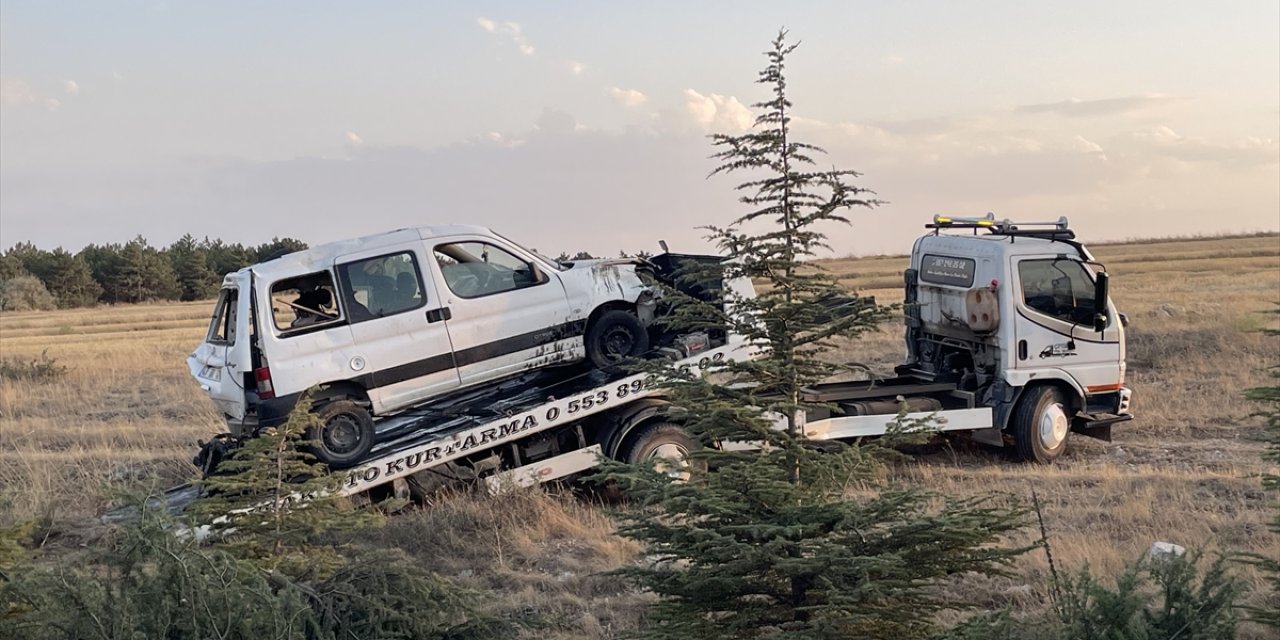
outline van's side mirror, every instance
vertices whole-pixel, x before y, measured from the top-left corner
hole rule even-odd
[[[1109,288],[1109,275],[1105,272],[1100,272],[1096,274],[1094,297],[1093,327],[1096,332],[1103,332],[1109,323],[1108,312]]]
[[[530,265],[530,277],[533,285],[541,284],[547,281],[549,278],[539,265],[531,262]]]

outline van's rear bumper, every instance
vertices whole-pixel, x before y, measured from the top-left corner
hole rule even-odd
[[[236,438],[253,436],[260,428],[277,426],[284,423],[296,405],[301,394],[291,394],[287,396],[265,400],[260,400],[251,406],[243,419],[237,420],[228,415],[225,417],[230,431]]]

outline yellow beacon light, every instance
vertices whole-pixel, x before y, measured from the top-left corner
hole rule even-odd
[[[949,217],[940,215],[934,215],[934,224],[950,224],[953,220]]]

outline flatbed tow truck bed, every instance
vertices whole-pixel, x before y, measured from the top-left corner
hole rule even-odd
[[[662,389],[651,384],[650,373],[610,376],[600,371],[576,372],[566,376],[565,371],[546,370],[506,380],[482,389],[433,402],[381,421],[377,426],[380,440],[366,460],[344,471],[340,492],[348,496],[410,496],[409,477],[479,454],[502,452],[505,457],[503,467],[482,478],[491,492],[559,479],[595,467],[601,456],[613,455],[617,448],[596,427],[584,429],[589,420],[611,412],[634,413],[627,408],[643,399],[652,402],[661,397]],[[991,429],[994,417],[990,407],[974,407],[969,393],[957,392],[954,384],[913,381],[907,377],[876,382],[860,381],[816,385],[805,392],[808,401],[835,404],[863,401],[895,402],[898,397],[948,397],[957,408],[910,412],[908,418],[938,417],[938,431]],[[831,415],[829,411],[817,411],[803,417],[806,435],[813,440],[836,440],[883,435],[897,412],[866,415]],[[523,460],[518,443],[557,429],[566,429],[574,445],[552,455],[532,460]],[[199,484],[189,483],[172,488],[153,500],[175,514],[200,496]],[[729,344],[677,362],[675,366],[701,368],[746,349],[740,344]],[[104,523],[129,518],[127,510],[115,510],[103,516]],[[750,449],[749,443],[732,445]]]

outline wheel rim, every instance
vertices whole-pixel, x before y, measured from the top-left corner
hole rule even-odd
[[[359,422],[352,416],[348,414],[341,414],[331,418],[326,422],[322,434],[322,439],[326,450],[339,454],[346,454],[356,450],[360,443],[361,437],[361,428]]]
[[[1066,438],[1069,430],[1069,421],[1061,403],[1051,403],[1044,409],[1039,418],[1039,436],[1044,449],[1053,450],[1059,447]]]
[[[600,339],[601,352],[611,361],[617,361],[631,355],[636,342],[635,336],[626,327],[616,326],[603,333]]]
[[[656,461],[655,469],[673,479],[682,480],[688,480],[690,476],[688,461],[684,458],[688,453],[688,449],[676,443],[664,443],[655,448],[647,458],[652,461]]]

